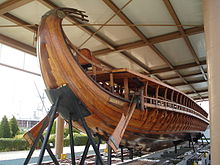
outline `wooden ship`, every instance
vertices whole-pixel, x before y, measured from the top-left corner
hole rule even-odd
[[[202,131],[205,131],[209,123],[207,118],[208,114],[195,102],[185,94],[170,86],[164,83],[142,74],[134,72],[128,69],[112,69],[102,64],[99,60],[92,56],[92,53],[87,49],[77,49],[66,36],[62,28],[61,22],[65,16],[70,16],[81,21],[86,20],[84,13],[75,9],[63,8],[50,11],[43,16],[37,35],[37,53],[39,58],[42,75],[47,89],[55,89],[66,84],[71,90],[86,107],[91,114],[84,118],[92,132],[98,134],[109,143],[112,148],[116,151],[119,145],[140,150],[153,151],[172,146],[174,142],[180,142],[188,140],[190,136],[198,137]],[[83,131],[81,123],[76,121],[72,124],[77,128]]]

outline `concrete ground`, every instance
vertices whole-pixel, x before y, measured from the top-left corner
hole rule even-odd
[[[0,165],[23,165],[24,162],[29,152],[29,150],[25,151],[18,151],[4,152],[0,152]],[[36,163],[38,159],[39,153],[40,155],[40,150],[35,150],[32,156],[32,158],[29,163]],[[84,146],[75,146],[75,148],[76,156],[80,156],[82,154],[84,150]],[[64,147],[63,153],[68,155],[69,159],[70,157],[70,147]],[[43,161],[48,161],[52,159],[50,157],[46,150]],[[103,151],[106,146],[106,144],[101,144],[100,147],[101,151]],[[94,154],[93,149],[91,145],[89,149],[89,154]],[[54,154],[54,149],[52,149],[52,150]]]

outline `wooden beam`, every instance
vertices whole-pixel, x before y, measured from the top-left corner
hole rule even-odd
[[[134,31],[142,40],[143,42],[148,43],[149,43],[149,47],[166,63],[169,67],[170,69],[174,69],[174,67],[171,62],[167,59],[165,55],[161,52],[160,51],[155,45],[149,42],[148,38],[146,38],[144,34],[135,26],[130,27],[130,29]],[[119,9],[112,1],[108,0],[102,0],[116,13]],[[119,13],[117,13],[120,18],[127,24],[133,24],[133,22],[126,17],[126,16],[122,11]],[[188,83],[182,76],[178,70],[175,70],[175,71],[177,74],[183,81],[184,82],[189,85],[192,89],[192,90],[196,92],[196,91],[192,85],[188,84]]]
[[[194,67],[197,67],[201,65],[199,65],[194,62],[192,63],[190,63],[179,65],[174,66],[174,69],[172,69],[168,67],[154,70],[151,71],[152,74],[155,74],[167,72],[178,70],[186,69]],[[204,60],[199,63],[202,65],[206,65],[206,60]]]
[[[203,93],[208,92],[208,89],[203,89],[205,90],[197,90],[198,93]],[[186,95],[190,94],[194,94],[194,92],[185,92],[185,94],[188,94]]]
[[[14,9],[24,5],[34,0],[8,0],[6,1],[1,4],[0,5],[0,15],[1,15],[10,11]]]
[[[131,55],[126,52],[121,52],[123,55],[138,65],[147,71],[147,73],[151,73],[151,71],[149,67],[148,67],[141,61],[135,57]]]
[[[178,26],[178,28],[181,33],[184,40],[186,44],[189,49],[190,52],[194,59],[197,64],[200,64],[199,58],[198,57],[188,37],[185,33],[185,31],[183,27],[182,26]],[[163,0],[164,3],[168,10],[176,25],[181,25],[181,23],[172,5],[169,0]],[[204,74],[204,70],[202,66],[201,65],[200,69],[203,74],[205,80],[207,80],[208,79],[205,73]]]
[[[148,72],[150,72],[148,67],[136,58],[129,55],[125,52],[120,52],[121,54],[125,56],[138,65],[143,68]],[[110,50],[115,51],[116,49],[116,47],[115,47],[109,43],[109,42],[100,36],[96,33],[93,37],[97,39],[103,43],[104,45],[108,46]],[[51,9],[58,8],[60,7],[50,1],[42,0],[37,0],[40,2]],[[91,35],[95,34],[93,33],[95,32],[91,30],[87,27],[82,26],[78,26],[80,29],[86,32]],[[80,22],[71,17],[68,17],[68,20],[73,23],[80,24]],[[94,53],[93,51],[93,55],[95,55]]]
[[[196,102],[208,101],[209,97],[207,96],[202,96],[201,98],[199,97],[192,97],[192,99],[198,101]]]
[[[129,85],[128,80],[128,78],[124,78],[124,96],[127,100],[129,97],[129,88],[128,83]]]
[[[148,41],[147,43],[142,40],[136,41],[134,42],[121,45],[115,47],[115,50],[112,50],[108,48],[106,49],[98,50],[93,52],[94,56],[110,54],[109,53],[121,52],[121,51],[133,49],[142,47],[147,46],[150,44],[154,44],[163,42],[175,39],[182,38],[182,36],[180,32],[178,31],[176,32],[174,32],[166,34],[153,37],[149,38],[148,39],[149,43]],[[186,35],[192,35],[204,32],[204,28],[202,27],[194,27],[196,28],[185,29]]]
[[[64,120],[61,115],[59,115],[56,121],[56,129],[55,144],[55,152],[59,159],[61,158],[61,154],[63,153],[64,139]]]
[[[82,26],[76,26],[79,28],[90,35],[94,35],[92,36],[103,44],[110,48],[112,50],[114,50],[115,49],[113,45],[108,42],[108,41],[98,34],[96,34],[98,33],[94,34],[95,32],[88,27]],[[52,2],[48,0],[37,0],[41,3],[51,9],[52,9],[61,8]],[[82,23],[72,17],[67,17],[67,20],[72,23],[76,24],[80,24]]]
[[[111,92],[114,92],[114,80],[113,73],[110,73],[110,82]]]
[[[110,8],[115,12],[113,13],[117,13],[117,14],[127,25],[129,24],[133,24],[133,22],[129,20],[127,16],[122,12],[118,12],[119,10],[119,8],[110,0],[103,0],[104,3]],[[141,31],[135,26],[130,26],[130,29],[141,38],[144,42],[148,42],[148,41]]]
[[[6,36],[2,34],[0,34],[0,43],[4,44],[19,50],[23,51],[32,55],[36,56],[36,48],[33,47],[28,45],[16,40]]]
[[[2,15],[3,18],[8,20],[18,25],[20,25],[24,28],[32,32],[36,32],[38,27],[36,26],[38,25],[28,26],[22,26],[25,25],[32,25],[27,22],[9,13],[6,13]]]
[[[194,84],[198,83],[209,82],[206,80],[197,80],[195,81],[188,81],[189,84]],[[175,86],[179,86],[188,85],[186,83],[178,83],[174,84],[172,84],[170,85],[177,87]]]
[[[200,71],[199,73],[187,74],[183,75],[184,78],[187,78],[195,76],[200,76],[201,75],[202,77],[202,73]],[[176,79],[180,78],[178,77],[180,76],[171,76],[173,77],[163,78],[160,80],[164,81]],[[205,72],[206,74],[208,73],[206,72]]]

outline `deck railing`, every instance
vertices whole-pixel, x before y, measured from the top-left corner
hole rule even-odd
[[[165,100],[164,100],[157,98],[150,97],[144,96],[144,106],[147,110],[147,107],[162,109],[164,109],[172,111],[179,111],[186,112],[192,114],[194,115],[192,116],[198,116],[203,119],[207,120],[202,114],[193,109],[177,103]]]

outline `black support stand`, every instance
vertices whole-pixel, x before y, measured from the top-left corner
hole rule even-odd
[[[71,90],[68,86],[62,86],[62,87],[55,89],[51,89],[46,91],[48,95],[50,100],[54,103],[49,113],[48,112],[49,121],[44,122],[34,142],[24,163],[24,165],[27,165],[40,139],[42,140],[42,145],[40,153],[38,160],[37,165],[40,165],[42,162],[46,148],[55,165],[59,164],[56,158],[50,149],[49,145],[47,144],[50,134],[53,123],[55,119],[56,113],[57,112],[62,115],[62,116],[65,120],[69,122],[70,145],[71,149],[71,155],[72,165],[76,164],[75,160],[74,143],[73,133],[72,126],[72,121],[78,121],[83,127],[88,137],[88,139],[82,158],[79,165],[83,165],[85,161],[89,148],[90,144],[91,144],[95,152],[97,159],[97,164],[98,162],[102,165],[104,165],[101,155],[99,151],[99,147],[97,147],[92,136],[92,134],[84,118],[90,115],[90,113],[85,106],[77,97]],[[43,132],[47,126],[47,122],[48,122],[48,128],[45,137],[42,136]],[[101,138],[100,141],[101,143]]]
[[[205,135],[203,133],[202,135],[205,139],[208,145],[209,144],[210,144],[207,139]]]
[[[110,165],[111,165],[112,151],[112,149],[110,145],[108,145],[108,155],[107,164]]]
[[[87,156],[90,145],[90,140],[88,139],[83,153],[80,163],[80,165],[84,165],[86,159],[86,155]]]
[[[121,146],[121,162],[124,162],[124,157],[123,150],[123,146]]]
[[[47,143],[48,142],[52,127],[53,123],[55,119],[55,116],[57,111],[57,107],[59,103],[60,99],[59,98],[59,96],[56,100],[54,107],[53,106],[51,110],[52,112],[52,113],[50,117],[49,122],[48,128],[44,139],[42,144],[40,154],[38,160],[37,165],[41,165],[44,155],[46,149]]]
[[[195,152],[194,141],[193,142],[193,138],[190,134],[190,140],[192,143],[192,147],[194,152]]]
[[[52,126],[53,122],[55,118],[56,113],[58,104],[59,102],[59,96],[56,100],[56,101],[52,106],[48,114],[49,120],[49,127],[46,135],[44,139],[43,134],[44,129],[47,127],[47,123],[46,119],[43,123],[42,127],[41,127],[37,137],[36,138],[33,143],[30,150],[28,155],[26,159],[25,160],[24,165],[27,165],[29,162],[33,153],[36,148],[37,145],[40,139],[42,141],[42,145],[40,155],[38,160],[38,164],[41,164],[45,150],[46,148],[50,156],[55,164],[55,165],[59,165],[59,164],[55,156],[52,152],[49,145],[47,144]]]
[[[129,149],[129,159],[133,159],[133,149],[129,148],[128,151]]]
[[[101,137],[97,134],[98,140],[97,148],[99,151],[101,142]],[[95,165],[98,165],[98,157],[96,155]]]
[[[69,119],[69,129],[70,141],[71,155],[72,165],[75,165],[76,164],[75,159],[74,144],[73,132],[72,127],[72,114],[70,114]]]

